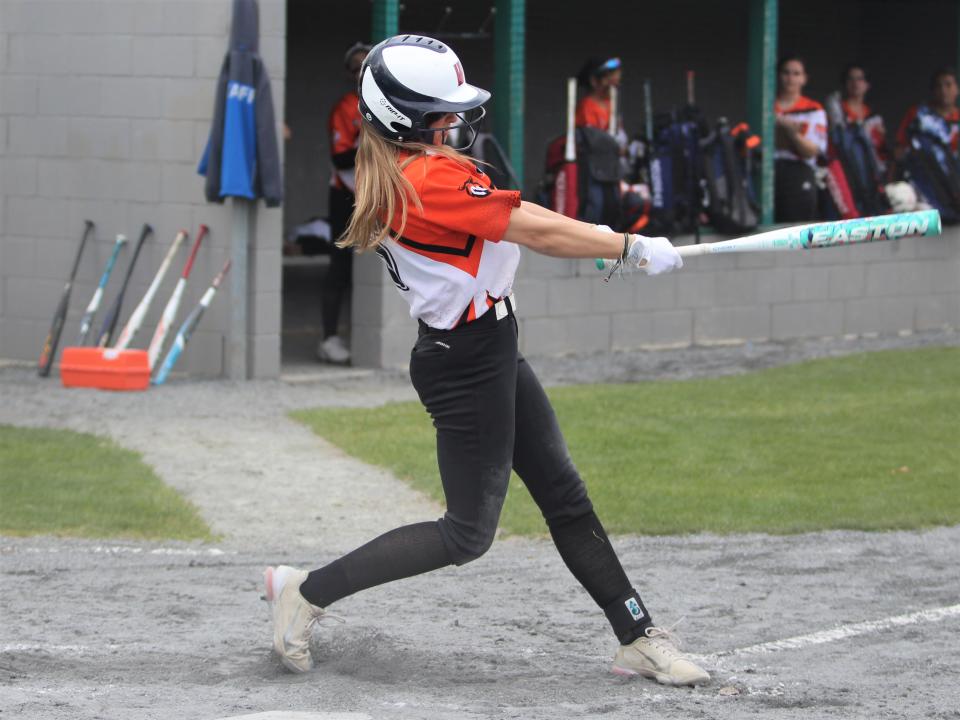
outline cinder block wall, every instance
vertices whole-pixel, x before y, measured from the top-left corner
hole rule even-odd
[[[553,259],[524,251],[516,284],[521,350],[529,355],[604,352],[621,350],[881,333],[886,334],[960,327],[960,229],[948,229],[941,237],[912,239],[807,252],[759,253],[689,259],[681,271],[658,277],[631,275],[604,283],[591,262]],[[389,282],[379,260],[374,255],[358,266],[354,340],[357,354],[371,364],[406,365],[417,328],[407,315],[407,306]]]
[[[195,304],[230,252],[230,207],[205,203],[202,178],[195,171],[209,133],[215,83],[229,39],[230,0],[4,0],[0,5],[0,358],[36,359],[72,263],[85,218],[97,223],[96,243],[87,247],[80,266],[61,346],[73,343],[81,316],[119,232],[134,241],[146,221],[155,228],[155,236],[144,246],[126,295],[124,321],[145,291],[177,230],[207,224],[212,230],[199,253],[181,309],[181,317]],[[274,377],[279,371],[281,216],[259,204],[250,254],[248,360],[253,376]],[[178,369],[194,375],[220,376],[225,368],[230,297],[228,289],[218,296],[202,321]],[[261,53],[271,75],[277,119],[282,118],[285,64],[285,0],[260,0]],[[174,263],[134,346],[145,347],[190,249],[183,248]],[[107,290],[104,307],[113,299],[132,252],[128,247],[121,256]]]

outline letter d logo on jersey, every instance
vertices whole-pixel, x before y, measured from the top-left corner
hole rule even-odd
[[[633,619],[635,620],[639,620],[643,618],[645,614],[643,610],[635,598],[631,597],[624,602],[625,606]]]
[[[478,183],[471,178],[463,183],[460,189],[465,191],[469,195],[473,197],[482,198],[489,196],[491,194],[491,190]]]

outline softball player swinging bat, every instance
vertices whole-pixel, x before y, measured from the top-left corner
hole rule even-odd
[[[655,624],[624,570],[589,499],[588,492],[569,455],[553,409],[533,370],[518,351],[516,302],[511,289],[523,246],[533,251],[562,258],[621,257],[651,275],[679,267],[683,260],[666,239],[633,237],[625,253],[623,237],[521,200],[519,191],[496,190],[487,175],[460,151],[472,145],[489,93],[466,82],[464,69],[452,48],[433,38],[406,34],[385,40],[371,50],[361,70],[358,92],[363,124],[356,158],[359,178],[354,212],[342,245],[380,254],[420,330],[409,362],[412,381],[437,430],[437,459],[448,510],[441,519],[399,527],[313,572],[282,566],[266,568],[264,593],[272,608],[275,651],[286,668],[300,673],[312,668],[309,644],[312,629],[331,604],[356,592],[446,566],[465,564],[482,556],[493,541],[512,469],[520,476],[540,508],[560,556],[608,620],[618,643],[612,670],[619,674],[648,676],[666,684],[691,685],[707,682],[710,676],[676,648],[669,632]],[[442,145],[448,131],[456,127],[468,145],[456,149]]]

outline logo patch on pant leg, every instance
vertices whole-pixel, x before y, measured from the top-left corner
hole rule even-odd
[[[635,620],[639,620],[644,617],[644,613],[636,599],[631,597],[625,601],[625,605],[632,618]]]

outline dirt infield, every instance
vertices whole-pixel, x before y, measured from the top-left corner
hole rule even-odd
[[[212,544],[101,542],[50,538],[0,539],[0,718],[217,718],[277,710],[358,713],[357,718],[665,718],[960,717],[960,573],[956,560],[960,527],[893,533],[834,532],[782,537],[759,536],[617,537],[624,564],[660,625],[681,621],[676,631],[714,674],[713,684],[695,690],[663,688],[648,681],[626,681],[608,673],[614,643],[600,613],[568,573],[547,540],[503,539],[480,561],[361,593],[334,606],[349,622],[325,624],[315,637],[316,671],[292,677],[270,656],[268,608],[259,598],[261,568],[271,562],[314,567],[397,523],[436,517],[441,509],[384,472],[350,459],[284,416],[289,409],[321,405],[373,405],[414,395],[402,373],[343,374],[314,384],[186,382],[131,395],[65,390],[24,368],[0,369],[0,423],[69,428],[104,433],[143,455],[165,480],[195,502],[223,540]],[[686,377],[734,372],[812,357],[899,346],[959,343],[954,332],[920,336],[746,346],[532,361],[547,382]]]

